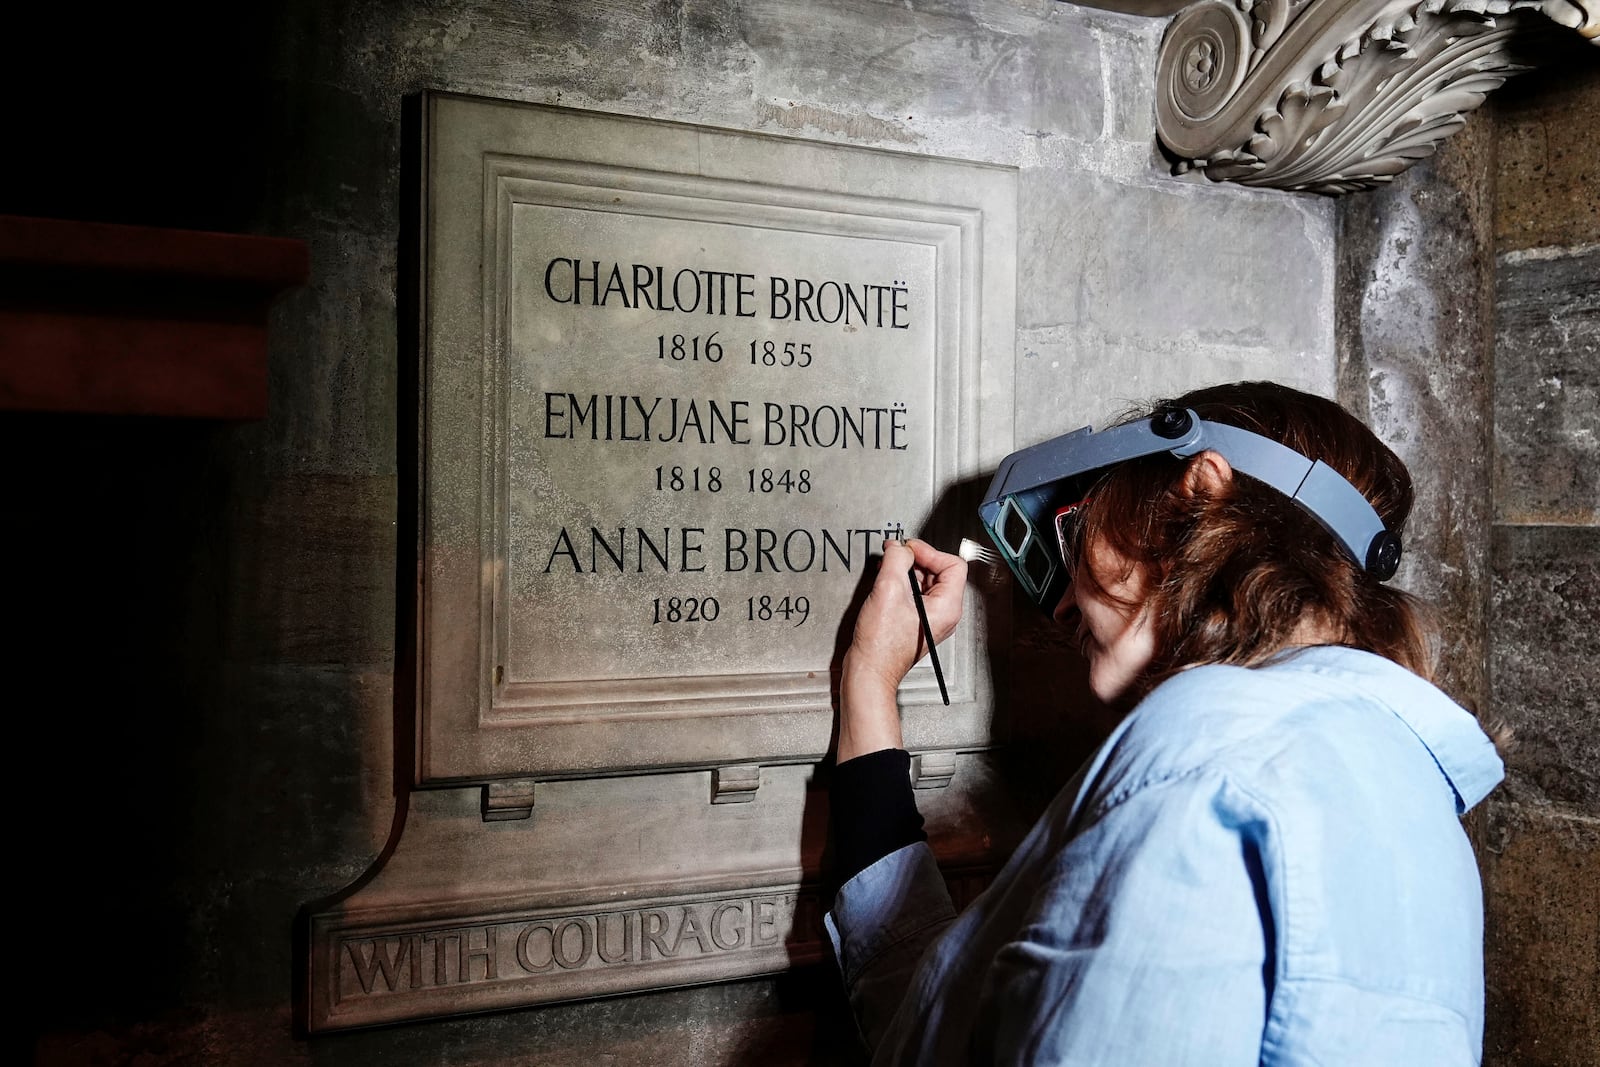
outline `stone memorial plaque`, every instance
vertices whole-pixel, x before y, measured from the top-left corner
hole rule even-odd
[[[425,427],[421,781],[623,773],[637,769],[817,759],[831,728],[830,675],[844,615],[888,535],[959,536],[955,488],[1009,446],[1009,409],[998,419],[983,403],[983,368],[1011,359],[1015,174],[998,168],[554,109],[431,95],[427,109],[424,366]],[[940,650],[953,701],[930,731],[944,747],[983,745],[989,714],[975,634],[969,627]],[[922,707],[940,699],[926,660],[907,680],[902,703]]]
[[[419,559],[414,680],[404,655],[396,689],[400,728],[416,723],[416,755],[397,745],[415,788],[400,791],[394,832],[374,866],[343,894],[307,906],[304,1022],[313,1032],[765,974],[821,957],[826,801],[811,781],[834,728],[830,672],[849,637],[844,614],[872,575],[884,537],[917,534],[949,548],[978,531],[977,496],[1012,443],[1016,172],[1006,168],[598,114],[429,93],[421,120]],[[986,612],[974,591],[967,624],[939,650],[952,702],[946,707],[925,661],[900,692],[903,727],[937,855],[947,872],[977,884],[988,864],[986,788],[994,689],[985,639],[1003,641],[1009,611]]]

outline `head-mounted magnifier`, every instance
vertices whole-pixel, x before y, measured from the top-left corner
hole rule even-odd
[[[1190,409],[1168,409],[1148,418],[1096,432],[1086,427],[1009,455],[1001,462],[979,510],[985,528],[1027,596],[1047,611],[1053,610],[1069,583],[1069,565],[1062,557],[1066,522],[1095,482],[1111,466],[1164,451],[1184,459],[1208,449],[1218,452],[1236,470],[1260,480],[1290,498],[1324,526],[1356,561],[1381,582],[1393,576],[1401,556],[1400,537],[1388,529],[1362,494],[1333,469],[1269,438],[1241,428],[1201,419]]]

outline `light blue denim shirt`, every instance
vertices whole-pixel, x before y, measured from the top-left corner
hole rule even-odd
[[[856,1015],[877,1063],[1143,1065],[1466,1065],[1480,1062],[1483,1012],[1482,907],[1477,866],[1458,818],[1500,782],[1502,764],[1473,717],[1417,676],[1380,656],[1321,646],[1255,669],[1208,665],[1183,672],[1158,687],[1127,718],[1060,794],[981,898],[957,917],[927,844],[905,847],[861,872],[841,889],[827,922]]]

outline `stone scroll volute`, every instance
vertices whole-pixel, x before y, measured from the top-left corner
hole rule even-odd
[[[1157,133],[1180,173],[1198,171],[1212,180],[1336,195],[1384,183],[1433,152],[1493,90],[1536,59],[1539,34],[1562,26],[1600,42],[1600,5],[1591,0],[1421,0],[1203,0],[1179,13],[1168,28],[1158,60]]]

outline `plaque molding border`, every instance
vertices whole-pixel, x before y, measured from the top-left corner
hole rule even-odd
[[[420,786],[507,778],[539,780],[724,766],[813,762],[826,752],[831,731],[831,682],[827,668],[753,675],[529,681],[503,678],[506,617],[497,609],[509,579],[504,546],[509,488],[499,456],[507,439],[506,342],[511,211],[522,203],[900,241],[934,249],[936,287],[930,500],[975,478],[1009,449],[1015,320],[1016,171],[1011,167],[432,92],[423,97],[421,365],[423,401],[417,729],[414,780]],[[921,748],[981,748],[990,743],[990,667],[976,627],[968,627],[942,649],[953,704],[943,708],[929,665],[916,667],[901,690],[908,743]],[[436,197],[436,173],[475,174],[481,197]],[[627,128],[627,152],[616,137],[585,138],[576,132],[595,122]],[[472,133],[458,134],[451,126],[462,108],[474,109]],[[476,229],[476,255],[468,258],[461,235]],[[483,340],[476,353],[460,340],[474,334]]]
[[[970,263],[964,252],[982,246],[981,210],[798,189],[777,189],[740,181],[672,176],[633,168],[491,155],[486,158],[486,208],[493,204],[494,220],[485,222],[485,320],[488,325],[484,382],[494,419],[485,421],[484,452],[506,473],[508,330],[510,242],[496,239],[511,232],[511,211],[523,204],[687,221],[751,225],[826,236],[884,238],[932,247],[939,262]],[[480,692],[479,725],[562,724],[756,713],[793,707],[792,698],[810,698],[821,711],[831,706],[828,677],[815,671],[554,681],[494,680],[508,642],[508,619],[495,609],[509,597],[506,547],[510,490],[507,477],[494,481],[484,471],[487,488],[478,521],[489,534],[485,541],[484,632],[492,636],[480,647],[480,679],[488,680],[488,692]],[[959,381],[961,351],[974,352],[977,338],[959,335],[976,317],[972,289],[948,271],[937,268],[937,305],[942,327],[936,336],[935,377]],[[960,412],[941,410],[935,412],[933,492],[954,480],[960,458],[973,444],[962,439]],[[975,698],[972,676],[977,649],[970,633],[955,638],[944,662],[953,701],[969,702]],[[939,692],[930,666],[921,664],[901,690],[902,700],[926,704]]]

